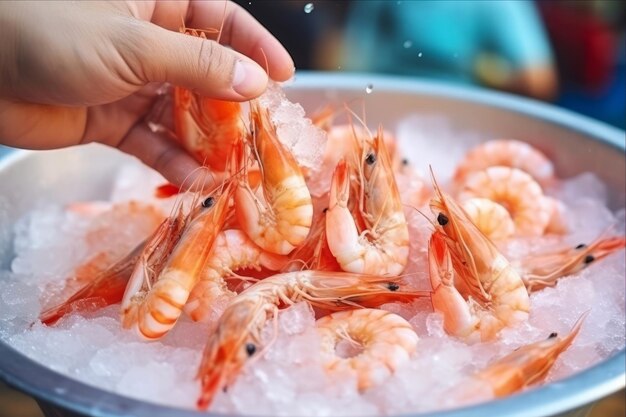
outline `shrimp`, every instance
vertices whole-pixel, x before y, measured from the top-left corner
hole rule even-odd
[[[527,143],[516,140],[492,140],[481,144],[468,152],[464,159],[459,164],[454,175],[454,179],[457,184],[463,184],[467,176],[474,172],[481,171],[493,166],[503,166],[520,169],[528,174],[538,182],[544,186],[550,184],[554,179],[554,170],[552,162],[541,152]]]
[[[493,339],[502,328],[527,320],[530,306],[529,297],[521,277],[495,246],[472,222],[456,202],[442,192],[433,177],[435,196],[431,201],[431,209],[437,217],[437,230],[433,233],[429,245],[429,265],[434,292],[441,295],[433,294],[433,306],[444,315],[444,325],[452,334],[472,341]]]
[[[259,103],[251,102],[251,115],[254,131],[251,139],[254,155],[259,163],[263,186],[256,191],[249,185],[247,171],[240,175],[239,185],[235,193],[235,206],[237,218],[242,228],[255,244],[266,250],[277,254],[286,255],[305,240],[310,230],[313,214],[313,206],[311,197],[301,170],[292,154],[278,140],[274,126],[271,122],[267,111],[261,109]]]
[[[133,271],[143,258],[153,271],[160,271],[176,243],[185,224],[185,220],[179,210],[177,215],[166,218],[152,235],[138,245],[127,255],[95,276],[93,280],[83,286],[65,301],[58,305],[44,311],[39,315],[43,324],[52,325],[67,314],[76,311],[86,311],[101,308],[121,302]]]
[[[63,317],[68,314],[77,311],[85,312],[95,309],[101,308],[121,302],[124,292],[133,270],[138,261],[147,241],[147,240],[137,246],[133,251],[123,258],[98,274],[91,281],[84,285],[64,302],[41,312],[39,318],[42,323],[49,326],[54,324]]]
[[[518,169],[501,166],[495,166],[474,173],[468,177],[458,197],[461,201],[474,197],[481,197],[490,199],[504,206],[509,212],[515,224],[516,232],[521,235],[530,236],[539,236],[543,234],[550,220],[552,213],[552,206],[545,198],[542,190],[538,183],[528,174]]]
[[[309,269],[319,271],[339,271],[342,269],[329,249],[326,234],[326,216],[327,208],[325,208],[314,220],[309,234],[304,242],[290,254],[290,262],[283,272],[289,272],[304,269]]]
[[[245,135],[246,130],[239,103],[213,99],[201,96],[187,89],[180,87],[174,87],[174,125],[175,135],[180,144],[201,163],[208,166],[215,171],[224,171],[234,142]],[[182,28],[181,32],[206,39],[206,32]]]
[[[523,272],[522,277],[529,292],[556,285],[559,278],[577,273],[593,262],[597,262],[607,256],[626,247],[626,237],[624,236],[605,238],[601,236],[588,245],[582,244],[573,247],[558,249],[550,253],[538,255],[531,255],[527,257],[520,262],[520,268]]]
[[[150,340],[162,337],[173,327],[179,317],[192,289],[197,282],[211,251],[215,239],[225,221],[228,207],[235,183],[229,182],[192,209],[180,236],[166,262],[160,269],[155,269],[150,263],[152,252],[142,254],[142,258],[135,268],[126,289],[122,302],[122,323],[125,328],[134,327],[142,337]]]
[[[273,320],[275,325],[280,305],[288,306],[300,301],[307,301],[315,306],[335,310],[349,309],[357,306],[368,307],[375,307],[388,302],[409,302],[415,298],[428,296],[427,292],[412,291],[400,283],[399,278],[394,278],[339,272],[300,271],[280,274],[265,279],[256,283],[231,300],[218,322],[216,331],[209,338],[198,373],[202,388],[200,397],[197,404],[200,409],[206,409],[211,403],[216,392],[232,384],[248,360],[255,355],[260,357],[259,348],[262,343],[261,332],[267,322]]]
[[[551,213],[550,218],[545,230],[545,234],[566,234],[569,230],[569,226],[567,220],[566,214],[567,210],[565,205],[560,201],[556,199],[551,197],[545,196],[546,203],[551,209]]]
[[[569,334],[561,338],[555,333],[550,334],[547,339],[523,346],[489,365],[488,367],[475,375],[476,379],[486,382],[492,389],[495,396],[500,397],[506,396],[516,392],[528,386],[542,381],[548,373],[561,353],[570,346],[579,332],[587,313],[577,320]]]
[[[381,384],[401,366],[406,363],[417,348],[418,336],[407,321],[398,315],[383,310],[371,309],[360,309],[337,312],[317,320],[316,324],[317,330],[321,337],[323,360],[328,373],[344,372],[349,369],[357,373],[358,389],[362,391]],[[341,340],[346,340],[353,344],[358,352],[354,355],[347,357],[338,355],[336,351]]]
[[[501,205],[491,200],[484,198],[471,198],[462,202],[462,207],[470,219],[486,237],[492,240],[501,240],[511,237],[515,232],[515,225],[508,211]]]
[[[358,220],[348,206],[351,184],[348,166],[345,160],[340,161],[335,170],[331,187],[329,209],[326,215],[326,231],[329,247],[344,271],[359,273],[390,275],[400,275],[408,262],[409,245],[408,226],[400,197],[383,140],[381,128],[370,144],[366,145],[359,163],[357,183],[359,192],[358,199],[361,219],[364,223],[364,231],[359,233]]]
[[[274,254],[263,250],[255,244],[240,230],[226,230],[219,233],[215,241],[212,252],[205,266],[200,280],[194,287],[184,308],[185,312],[195,321],[206,321],[211,315],[215,302],[220,299],[230,299],[237,294],[227,288],[224,277],[239,269],[252,268],[258,270],[265,268],[273,271],[277,271],[284,267],[288,260],[286,256]]]

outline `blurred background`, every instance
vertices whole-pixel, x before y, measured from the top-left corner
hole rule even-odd
[[[451,83],[476,85],[510,92],[553,103],[625,129],[626,111],[626,39],[625,34],[626,2],[617,0],[455,1],[311,1],[283,0],[237,1],[280,39],[292,55],[299,70],[359,71],[422,77]],[[0,384],[0,417],[38,417],[42,415],[33,400]],[[624,417],[626,413],[623,390],[599,402],[590,413],[589,417]]]
[[[626,1],[612,0],[460,1],[447,0],[393,1],[257,1],[235,0],[270,30],[289,49],[299,70],[361,71],[429,78],[452,83],[472,84],[511,92],[550,102],[619,127],[625,128],[626,96],[626,55],[625,40]]]

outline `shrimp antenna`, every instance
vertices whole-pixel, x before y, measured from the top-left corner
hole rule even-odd
[[[220,26],[217,37],[216,41],[219,45],[221,38],[221,36],[223,32],[223,29],[226,17],[226,12],[228,4],[228,2],[226,1],[224,1],[224,7],[223,14]]]

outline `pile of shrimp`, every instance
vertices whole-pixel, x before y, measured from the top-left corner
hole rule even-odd
[[[210,409],[217,395],[226,395],[240,375],[253,368],[279,338],[278,319],[289,306],[307,304],[315,314],[323,368],[328,375],[354,375],[353,382],[362,395],[386,382],[420,354],[420,341],[401,304],[440,314],[446,334],[467,346],[495,342],[506,332],[526,324],[533,313],[529,297],[625,248],[625,237],[609,229],[591,241],[572,246],[557,244],[523,256],[507,256],[507,245],[517,239],[545,238],[558,243],[570,232],[567,204],[546,193],[559,185],[551,161],[538,150],[519,140],[489,140],[470,150],[456,168],[450,184],[438,184],[436,165],[426,177],[403,156],[392,134],[381,127],[371,131],[361,117],[347,108],[328,107],[311,117],[312,123],[327,136],[326,148],[318,168],[304,167],[279,135],[270,110],[258,99],[244,105],[208,99],[176,86],[173,93],[175,126],[172,136],[220,180],[211,190],[202,184],[190,184],[188,192],[170,185],[157,188],[158,195],[171,195],[170,214],[165,216],[149,207],[134,207],[151,233],[145,240],[116,254],[95,252],[67,282],[64,299],[58,298],[39,315],[40,322],[51,327],[68,316],[119,305],[122,326],[146,341],[161,339],[173,329],[184,314],[195,322],[208,323],[204,352],[197,370],[197,409]],[[469,383],[488,388],[492,396],[506,396],[543,381],[562,352],[567,350],[585,324],[585,311],[565,334],[551,333],[498,357],[473,373]],[[98,206],[76,203],[68,209],[98,216]],[[426,288],[416,277],[415,269],[427,270]],[[334,123],[339,112],[346,112],[348,124]]]

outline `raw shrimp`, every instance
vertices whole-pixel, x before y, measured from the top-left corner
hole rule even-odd
[[[46,310],[40,313],[39,319],[42,323],[48,325],[52,325],[66,315],[73,312],[85,312],[111,305],[118,303],[122,300],[123,295],[133,270],[139,260],[147,240],[139,245],[128,255],[108,268],[98,274],[89,282],[62,303]]]
[[[254,155],[259,163],[262,185],[256,192],[249,184],[246,169],[239,177],[239,185],[235,193],[235,207],[240,226],[255,243],[265,250],[284,255],[289,253],[304,241],[308,234],[311,226],[313,211],[311,196],[305,182],[301,169],[293,156],[277,138],[275,127],[271,122],[267,111],[261,108],[257,102],[251,102],[251,117],[254,130],[251,141]]]
[[[432,211],[437,217],[438,229],[433,233],[429,245],[429,264],[433,289],[441,295],[433,295],[433,304],[444,316],[444,325],[452,334],[472,341],[493,339],[502,328],[527,320],[530,306],[529,297],[521,277],[495,246],[470,220],[462,209],[449,197],[442,192],[433,177],[435,196],[430,203]]]
[[[383,310],[371,309],[358,309],[353,310],[337,312],[317,320],[316,327],[321,337],[323,361],[328,372],[333,373],[344,373],[348,371],[356,372],[358,381],[358,389],[362,391],[381,384],[401,366],[406,363],[417,348],[418,336],[408,322],[400,316]],[[344,341],[351,343],[356,354],[347,357],[337,354],[338,344]]]
[[[181,234],[166,262],[160,269],[155,269],[151,263],[152,251],[144,252],[131,277],[122,301],[122,322],[125,328],[135,327],[140,335],[147,339],[158,339],[167,333],[177,321],[192,289],[199,279],[205,264],[211,252],[215,238],[223,226],[235,183],[229,182],[204,200],[201,204],[195,204],[188,216]]]
[[[245,135],[246,130],[239,103],[208,98],[181,87],[174,87],[174,120],[175,134],[180,144],[201,163],[208,166],[215,171],[224,171],[234,142]],[[181,31],[190,35],[206,38],[205,32],[189,29],[183,29]]]
[[[568,335],[562,338],[558,337],[557,333],[553,333],[545,340],[540,341],[521,347],[491,364],[485,369],[479,372],[475,377],[487,383],[492,389],[495,396],[500,397],[512,394],[528,386],[542,381],[548,373],[561,353],[569,347],[579,332],[587,314],[583,314],[577,321]]]
[[[426,292],[411,291],[401,284],[398,278],[394,278],[339,272],[302,271],[279,274],[256,283],[231,300],[219,321],[215,332],[210,336],[198,374],[202,387],[201,395],[197,404],[200,409],[206,409],[211,403],[217,391],[226,388],[233,383],[248,359],[261,356],[261,329],[271,320],[276,320],[280,305],[291,305],[300,301],[307,301],[313,305],[332,310],[350,309],[356,306],[375,307],[388,302],[409,302],[418,297],[429,296]]]
[[[133,271],[144,257],[153,272],[161,271],[168,257],[179,238],[185,221],[180,211],[176,215],[166,218],[152,235],[134,248],[128,255],[99,273],[95,277],[62,303],[41,313],[40,319],[44,324],[51,325],[67,314],[76,311],[87,311],[103,307],[121,302]]]
[[[554,169],[551,161],[541,152],[527,143],[516,140],[492,140],[481,144],[468,152],[465,157],[459,164],[454,175],[454,179],[457,184],[463,184],[469,174],[477,171],[481,171],[493,166],[505,166],[519,169],[527,173],[544,186],[550,184],[554,179]]]
[[[223,277],[234,274],[237,269],[252,268],[258,270],[265,268],[272,271],[277,271],[284,267],[288,260],[286,256],[274,254],[263,250],[252,242],[242,230],[225,230],[220,233],[215,240],[211,255],[206,263],[200,280],[194,287],[184,308],[185,312],[195,321],[203,321],[209,318],[214,309],[214,304],[220,299],[230,299],[237,294],[228,289]]]
[[[321,271],[339,271],[342,269],[329,249],[326,234],[326,215],[327,209],[325,208],[320,214],[315,217],[309,234],[304,242],[290,254],[290,261],[284,272],[296,271],[306,269]]]
[[[490,199],[504,206],[509,212],[515,223],[516,233],[527,236],[539,236],[543,234],[551,218],[553,207],[545,198],[542,190],[538,183],[528,174],[518,169],[501,166],[495,166],[474,173],[468,177],[459,195],[461,201],[474,197],[481,197]]]
[[[508,211],[501,205],[489,199],[483,198],[471,198],[462,202],[462,207],[470,219],[486,237],[492,240],[502,240],[511,237],[515,232],[515,225]]]
[[[381,128],[378,133],[369,144],[363,147],[363,152],[359,161],[356,183],[359,192],[357,201],[360,217],[364,224],[364,230],[360,231],[354,214],[348,206],[351,186],[350,171],[345,160],[340,161],[335,170],[331,187],[329,209],[326,215],[326,231],[329,247],[344,271],[359,273],[397,275],[403,272],[408,260],[409,246],[408,226],[400,197],[383,140]]]
[[[612,254],[613,253],[622,249],[626,246],[626,237],[622,236],[608,237],[608,238],[601,236],[588,245],[582,244],[572,247],[561,248],[551,252],[538,255],[531,255],[522,260],[519,264],[519,269],[522,270],[522,277],[529,292],[539,290],[543,288],[556,285],[559,278],[577,273],[590,264]]]

